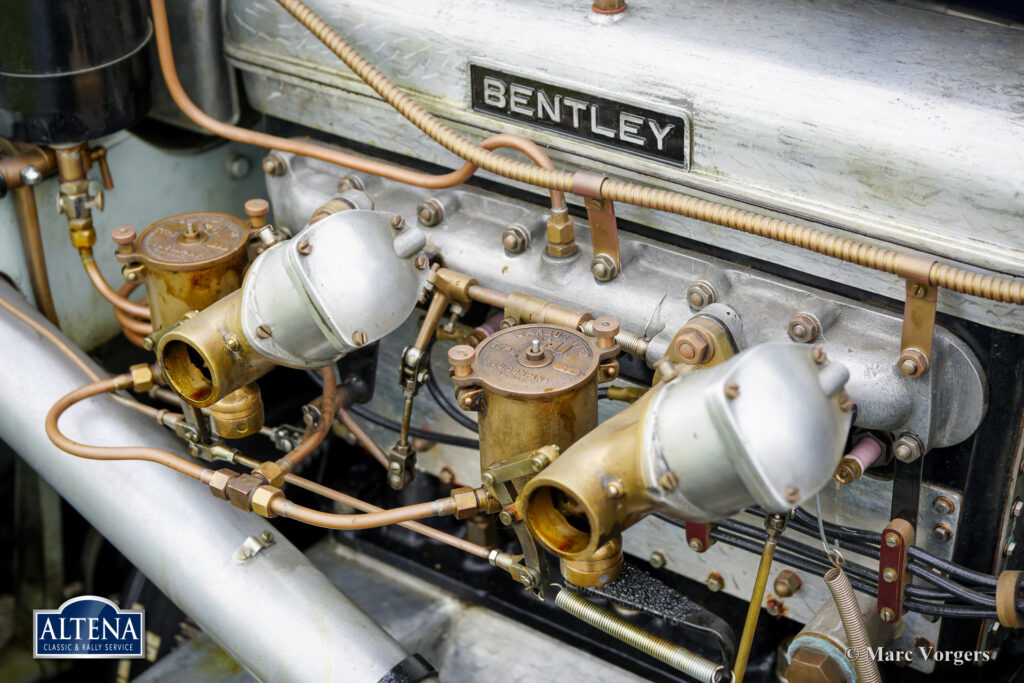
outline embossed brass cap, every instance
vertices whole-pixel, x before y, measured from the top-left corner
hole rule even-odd
[[[215,212],[197,212],[175,215],[157,222],[145,229],[137,239],[136,260],[156,269],[174,272],[200,270],[219,264],[233,261],[243,254],[248,236],[248,229],[242,221],[231,215]]]

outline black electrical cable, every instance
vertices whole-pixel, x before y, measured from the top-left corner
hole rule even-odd
[[[479,441],[472,439],[427,430],[414,427],[410,427],[409,432],[411,436],[436,442],[475,450],[479,450]],[[401,425],[397,422],[384,417],[361,405],[354,405],[349,408],[350,412],[390,431],[401,432]]]

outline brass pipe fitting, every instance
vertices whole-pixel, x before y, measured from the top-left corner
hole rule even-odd
[[[598,548],[592,556],[583,560],[571,560],[564,558],[560,558],[560,570],[566,581],[576,586],[593,587],[602,586],[618,578],[622,570],[623,562],[623,557],[621,536],[614,536]]]
[[[521,292],[513,292],[508,294],[505,303],[505,316],[526,324],[532,323],[553,325],[578,330],[583,324],[592,319],[592,315],[587,312],[570,309]]]
[[[264,423],[264,411],[259,388],[256,383],[250,383],[230,393],[212,405],[209,410],[213,431],[221,437],[234,439],[246,437],[259,432]]]

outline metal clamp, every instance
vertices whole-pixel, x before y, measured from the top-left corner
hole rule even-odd
[[[591,270],[595,278],[600,281],[611,281],[621,272],[620,249],[613,201],[601,197],[601,188],[606,178],[598,174],[583,172],[576,172],[573,177],[573,192],[585,198],[585,207],[587,211],[593,249],[593,259],[591,263]]]
[[[879,560],[877,609],[879,617],[886,623],[894,623],[902,619],[904,589],[908,582],[907,570],[908,560],[908,549],[914,544],[914,530],[909,522],[901,518],[895,518],[887,525],[883,532]]]
[[[932,344],[936,311],[938,288],[909,278],[906,282],[906,298],[901,339],[901,351],[897,365],[902,375],[911,378],[919,377],[927,372],[931,364]]]

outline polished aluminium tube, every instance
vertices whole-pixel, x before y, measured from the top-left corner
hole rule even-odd
[[[0,366],[0,379],[9,394],[0,404],[0,436],[92,524],[241,665],[261,680],[317,681],[330,680],[377,681],[408,654],[340,591],[289,542],[278,534],[276,543],[239,565],[232,558],[247,538],[274,531],[265,519],[233,509],[184,476],[153,463],[89,461],[74,457],[53,447],[43,432],[44,417],[56,399],[87,381],[85,375],[51,345],[7,313],[0,311],[0,345],[9,355]],[[148,419],[101,397],[77,405],[62,418],[61,425],[68,435],[87,444],[144,445],[176,451],[182,446],[171,434]],[[42,322],[43,318],[7,283],[0,280],[0,295]]]

